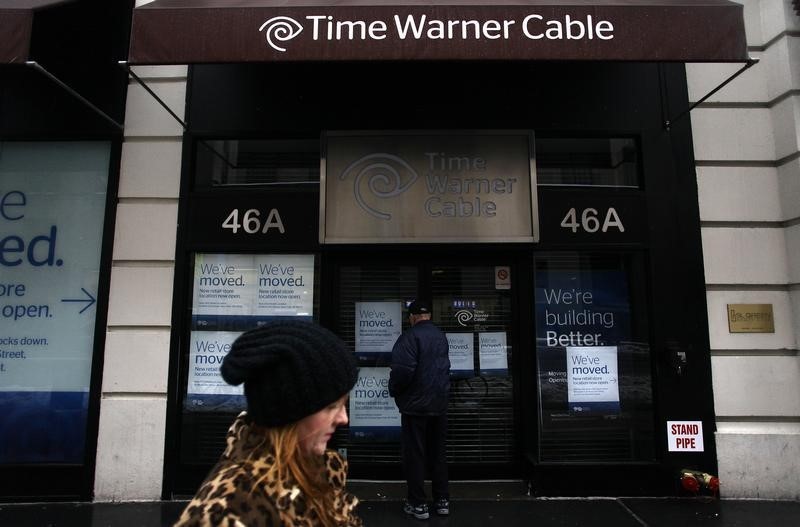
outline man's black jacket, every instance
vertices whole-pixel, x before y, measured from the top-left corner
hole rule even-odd
[[[393,347],[389,387],[390,394],[394,399],[401,413],[413,415],[441,415],[446,413],[449,389],[449,373],[450,367],[448,342],[443,332],[428,320],[423,320],[401,334]]]

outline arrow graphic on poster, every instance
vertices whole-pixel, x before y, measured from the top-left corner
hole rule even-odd
[[[94,304],[96,300],[86,289],[82,288],[81,289],[87,298],[79,299],[61,299],[62,302],[85,302],[88,304],[82,308],[78,313],[81,314]]]

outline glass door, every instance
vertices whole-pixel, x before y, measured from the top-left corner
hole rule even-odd
[[[448,458],[453,478],[512,477],[517,456],[513,386],[513,349],[516,336],[513,323],[511,266],[482,264],[369,262],[338,263],[335,273],[335,321],[331,326],[355,352],[361,366],[359,379],[350,399],[350,425],[339,429],[332,444],[348,456],[353,477],[400,478],[399,412],[384,388],[388,376],[392,345],[401,331],[408,329],[406,306],[415,298],[429,299],[433,308],[433,322],[445,332],[450,345],[451,387],[449,409]]]
[[[512,369],[512,344],[514,335],[512,323],[510,266],[485,265],[433,265],[430,270],[430,289],[434,313],[433,320],[446,334],[450,345],[451,371],[451,394],[449,406],[449,420],[448,455],[450,463],[476,465],[507,465],[513,463],[515,455],[514,415]]]

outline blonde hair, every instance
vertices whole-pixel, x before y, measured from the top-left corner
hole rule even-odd
[[[300,447],[300,442],[296,422],[284,426],[265,428],[267,439],[274,448],[275,456],[275,461],[269,468],[267,472],[260,480],[267,479],[278,481],[294,480],[306,498],[309,509],[315,510],[321,524],[325,527],[334,527],[336,523],[334,513],[334,496],[333,489],[325,474],[325,467],[324,458],[306,455]]]

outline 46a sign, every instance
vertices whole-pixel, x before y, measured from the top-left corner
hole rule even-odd
[[[567,211],[560,224],[562,228],[568,229],[575,233],[582,231],[589,233],[593,233],[600,232],[605,233],[611,230],[616,230],[621,233],[625,233],[625,227],[620,216],[614,207],[610,207],[604,211],[591,207],[580,209],[573,207]]]
[[[270,209],[266,215],[266,219],[262,222],[261,213],[258,209],[248,209],[241,213],[239,208],[234,208],[229,213],[226,218],[221,224],[221,229],[228,229],[234,234],[238,233],[241,228],[246,234],[265,234],[274,229],[281,234],[285,234],[285,228],[278,209],[274,208]]]
[[[241,249],[251,250],[254,243],[268,242],[280,244],[285,247],[292,246],[316,246],[318,239],[319,194],[295,189],[262,191],[252,189],[244,191],[212,192],[190,197],[186,223],[188,234],[187,244],[195,250],[218,250],[223,247],[227,250]]]
[[[647,243],[649,234],[646,201],[640,191],[636,190],[616,192],[612,195],[603,195],[597,191],[574,192],[555,191],[545,188],[541,194],[540,220],[541,232],[541,241],[547,243],[590,243],[594,244],[639,243]]]

